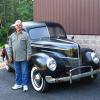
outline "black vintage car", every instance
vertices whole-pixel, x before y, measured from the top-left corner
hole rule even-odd
[[[73,81],[73,80],[77,80],[85,78],[89,78],[87,79],[92,80],[96,79],[97,75],[97,74],[100,70],[99,67],[99,59],[95,52],[95,51],[92,50],[88,48],[81,48],[80,45],[79,45],[71,40],[68,39],[65,32],[63,28],[60,24],[56,23],[44,22],[34,22],[30,21],[32,22],[23,22],[23,31],[25,31],[29,34],[31,42],[32,52],[33,52],[32,57],[32,58],[30,61],[30,71],[31,81],[33,88],[37,91],[41,92],[45,91],[50,83],[64,82],[69,81],[71,85]],[[9,52],[9,45],[7,44],[4,46],[6,47],[7,55],[7,65],[9,65],[5,68],[9,71],[11,71],[13,68],[14,70],[13,62],[11,65],[9,62],[9,56],[8,58]],[[13,32],[15,31],[14,26],[13,24],[9,29],[8,36]]]

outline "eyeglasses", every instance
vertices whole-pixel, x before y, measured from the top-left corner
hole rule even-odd
[[[20,24],[15,25],[18,27],[22,27],[22,25]]]

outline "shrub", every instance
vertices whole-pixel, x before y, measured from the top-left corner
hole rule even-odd
[[[8,26],[4,26],[6,27],[2,27],[0,30],[0,45],[5,43],[7,38],[7,36]]]

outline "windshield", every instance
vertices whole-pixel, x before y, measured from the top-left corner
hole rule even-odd
[[[37,27],[35,28],[31,28],[29,31],[30,38],[33,40],[45,38],[49,38],[50,36],[48,32],[48,31],[47,27]]]
[[[29,30],[29,34],[31,39],[34,40],[46,39],[51,38],[66,38],[66,34],[64,30],[62,30],[64,29],[58,26],[49,26],[45,27],[47,26],[41,26],[43,27],[38,27],[32,28]]]

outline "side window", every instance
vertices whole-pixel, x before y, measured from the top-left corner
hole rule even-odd
[[[50,32],[50,37],[55,37],[56,38],[61,37],[62,38],[66,37],[65,32],[66,31],[62,30],[64,29],[58,26],[48,26],[49,34]]]

